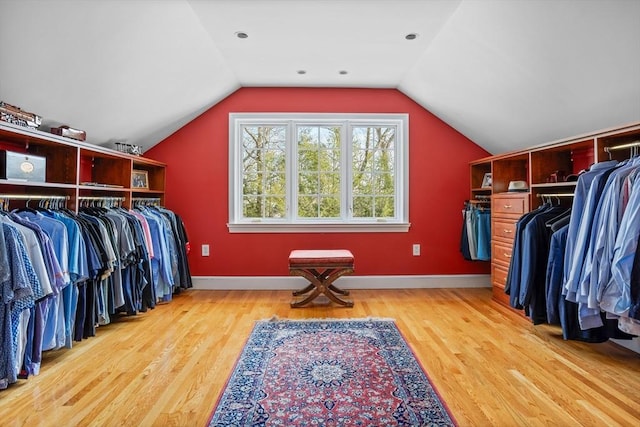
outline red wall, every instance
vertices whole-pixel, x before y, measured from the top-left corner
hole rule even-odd
[[[488,264],[464,261],[459,251],[462,206],[469,193],[469,162],[489,154],[397,90],[388,89],[288,88],[241,88],[150,150],[145,156],[167,163],[166,206],[182,216],[187,228],[191,244],[190,263],[193,276],[253,276],[288,275],[287,256],[292,249],[317,249],[348,248],[355,254],[357,275],[423,275],[488,273]],[[320,112],[343,113],[409,113],[410,198],[409,215],[411,226],[408,233],[318,233],[244,234],[228,232],[228,116],[230,112]],[[422,255],[417,257],[412,256],[413,243],[421,243]],[[201,257],[201,244],[210,244],[210,257]]]

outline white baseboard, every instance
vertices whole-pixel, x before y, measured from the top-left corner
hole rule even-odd
[[[609,339],[619,345],[633,351],[637,353],[640,353],[640,338],[637,337],[630,340]]]
[[[340,288],[349,289],[396,289],[419,288],[473,288],[490,287],[490,275],[434,275],[416,276],[412,275],[392,276],[356,276],[342,277],[335,282]],[[192,276],[193,288],[204,290],[294,290],[302,288],[308,283],[303,277],[294,276]]]

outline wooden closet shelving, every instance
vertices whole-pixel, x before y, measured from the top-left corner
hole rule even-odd
[[[75,140],[41,131],[0,122],[0,149],[46,157],[46,175],[45,182],[29,182],[7,179],[0,179],[0,194],[68,196],[67,207],[77,211],[79,197],[121,197],[123,207],[130,208],[134,197],[154,197],[164,204],[165,176],[166,165],[160,162]],[[132,188],[132,170],[147,171],[149,188]],[[17,201],[15,207],[21,207]]]
[[[607,148],[640,141],[640,122],[625,126],[609,129],[543,144],[524,150],[483,158],[470,163],[471,180],[470,185],[471,198],[481,195],[490,195],[492,199],[492,244],[491,275],[494,300],[509,306],[508,296],[504,294],[504,290],[513,240],[512,235],[515,229],[515,224],[521,215],[539,206],[543,201],[539,195],[565,194],[575,192],[576,181],[566,181],[552,182],[552,174],[561,171],[560,177],[575,174],[595,163],[611,159],[621,160],[629,158],[629,150],[613,150],[608,153]],[[525,193],[508,193],[509,181],[525,180],[530,190]],[[480,188],[485,173],[492,173],[492,188]],[[570,203],[570,198],[559,197],[560,203]],[[503,206],[512,206],[508,210]]]

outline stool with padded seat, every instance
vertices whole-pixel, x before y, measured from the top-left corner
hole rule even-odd
[[[337,294],[344,296],[349,295],[349,291],[340,289],[333,284],[335,280],[344,275],[354,273],[354,256],[349,250],[293,250],[289,257],[289,270],[291,275],[299,275],[304,277],[310,282],[308,286],[300,290],[292,292],[294,297],[301,297],[291,302],[291,307],[301,307],[309,303],[322,294],[326,296],[335,303],[348,307],[353,307],[353,301],[340,298]]]

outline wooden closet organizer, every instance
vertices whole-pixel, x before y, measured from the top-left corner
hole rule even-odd
[[[110,198],[121,198],[121,206],[131,209],[134,198],[157,198],[163,205],[165,194],[165,164],[157,161],[78,141],[64,137],[3,122],[0,122],[0,150],[4,150],[46,157],[46,182],[29,182],[7,179],[0,179],[0,194],[9,195],[21,195],[25,197],[11,197],[11,208],[23,207],[32,200],[55,197],[63,197],[68,208],[77,212],[81,198],[96,197],[103,199]],[[132,188],[132,174],[134,170],[145,171],[148,178],[148,188]]]
[[[543,197],[557,197],[561,203],[571,203],[571,198],[566,196],[574,193],[576,182],[556,178],[577,174],[594,163],[612,159],[623,160],[638,152],[640,145],[640,122],[629,125],[595,132],[552,142],[527,149],[479,159],[470,163],[471,199],[490,196],[492,201],[492,244],[491,277],[494,300],[509,306],[509,296],[503,293],[512,249],[516,221],[525,213],[543,204]],[[530,191],[520,193],[508,192],[509,182],[516,180],[526,181]],[[492,183],[491,188],[481,187],[486,173],[491,173]]]

